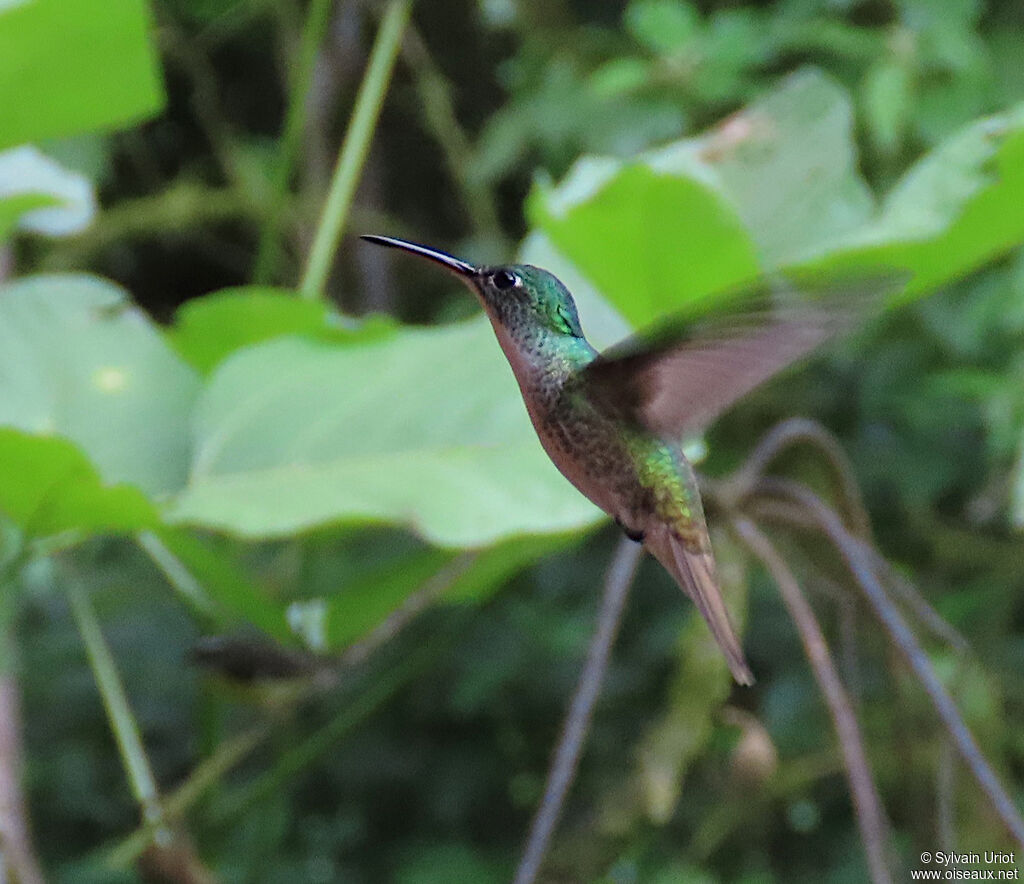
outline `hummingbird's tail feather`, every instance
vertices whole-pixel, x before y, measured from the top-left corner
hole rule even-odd
[[[736,683],[752,686],[754,679],[733,626],[719,588],[714,561],[710,549],[695,553],[687,549],[684,541],[664,523],[647,530],[644,541],[649,550],[669,572],[693,601],[708,625],[723,653]]]

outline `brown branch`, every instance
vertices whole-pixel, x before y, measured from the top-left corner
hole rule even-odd
[[[942,739],[936,774],[937,836],[940,849],[946,852],[952,852],[955,847],[955,763],[956,759],[954,746],[950,740]]]
[[[589,646],[586,661],[570,705],[548,775],[544,793],[533,821],[513,884],[533,884],[539,872],[574,777],[623,611],[644,547],[624,538],[617,548],[607,574],[596,630]]]
[[[923,650],[897,608],[889,598],[876,575],[870,557],[865,554],[863,545],[848,533],[837,515],[806,487],[788,480],[766,478],[759,481],[755,489],[757,493],[795,502],[806,510],[826,533],[841,555],[876,615],[920,682],[965,764],[1013,838],[1024,848],[1024,822],[1012,801],[985,758]]]
[[[2,650],[8,668],[0,676],[0,880],[10,880],[23,884],[43,884],[44,878],[32,847],[25,797],[21,785],[22,757],[20,699],[17,681],[10,666],[9,637],[4,637],[3,644],[8,645]]]
[[[819,624],[792,572],[772,544],[747,517],[733,518],[732,525],[735,531],[771,574],[790,615],[799,633],[815,677],[830,712],[843,756],[857,820],[865,850],[872,881],[878,884],[890,884],[892,880],[886,857],[889,834],[885,813],[874,782],[853,708],[841,681]]]
[[[870,522],[855,475],[840,445],[833,435],[817,422],[803,418],[793,418],[780,422],[764,436],[744,463],[733,475],[728,483],[736,488],[741,496],[748,494],[769,465],[789,447],[799,444],[810,444],[822,454],[831,469],[836,487],[841,497],[844,511],[855,535],[865,538],[870,537]]]
[[[950,645],[955,652],[961,654],[969,652],[969,644],[964,636],[942,617],[911,582],[897,572],[890,563],[869,544],[857,538],[851,538],[870,560],[875,571],[919,620],[923,626],[932,632],[934,636]],[[761,518],[784,523],[802,530],[819,531],[818,522],[800,506],[791,502],[772,499],[755,499],[750,501],[747,511]]]
[[[378,648],[393,638],[450,588],[454,582],[470,568],[477,558],[477,553],[469,552],[457,556],[430,578],[363,638],[348,647],[336,661],[343,666],[352,666],[362,663]]]
[[[863,551],[868,558],[874,570],[914,614],[926,628],[939,638],[945,641],[957,654],[965,654],[970,650],[968,640],[938,613],[911,582],[898,573],[892,565],[876,550],[869,545],[861,543]]]

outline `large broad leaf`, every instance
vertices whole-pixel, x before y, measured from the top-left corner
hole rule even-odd
[[[148,36],[149,22],[144,0],[24,0],[0,5],[0,148],[74,133],[112,127],[136,120],[160,109],[163,99],[155,55]]]
[[[539,187],[529,201],[530,219],[545,240],[531,239],[530,251],[550,252],[551,269],[584,279],[624,318],[635,325],[651,322],[685,303],[753,275],[755,254],[765,270],[790,269],[819,278],[887,268],[904,268],[914,275],[908,293],[920,293],[967,273],[1024,240],[1024,107],[969,125],[915,165],[876,210],[864,182],[857,176],[848,99],[839,87],[810,70],[791,77],[776,90],[699,138],[685,139],[632,161],[585,157],[558,187]]]
[[[482,320],[442,328],[414,329],[335,343],[293,338],[276,340],[240,351],[219,365],[200,399],[195,418],[194,458],[188,484],[170,508],[169,518],[251,537],[283,536],[331,522],[391,522],[407,526],[425,538],[442,546],[483,546],[514,535],[558,532],[595,522],[599,513],[557,473],[541,448],[526,415],[515,384],[487,323]]]
[[[129,303],[126,294],[115,285],[84,275],[36,276],[0,287],[0,425],[39,435],[61,435],[73,441],[91,459],[104,483],[132,483],[151,495],[173,490],[183,485],[187,472],[189,441],[189,415],[198,384],[195,373],[176,356],[146,317]],[[0,460],[0,472],[8,468]]]
[[[845,91],[819,71],[805,70],[788,77],[778,88],[697,138],[683,140],[649,155],[648,162],[652,167],[709,182],[734,206],[758,248],[765,268],[780,267],[814,251],[871,220],[875,201],[857,171],[851,102]]]
[[[170,333],[170,340],[184,357],[203,372],[208,372],[227,355],[245,346],[287,335],[299,335],[345,340],[382,334],[394,324],[389,320],[378,317],[359,323],[349,320],[330,310],[325,303],[302,300],[289,290],[257,286],[246,286],[221,291],[187,302],[177,314],[174,327]]]
[[[636,159],[583,158],[557,187],[538,186],[528,202],[528,214],[537,231],[633,325],[643,325],[692,300],[751,279],[763,270],[812,252],[870,218],[873,204],[867,188],[856,174],[849,101],[841,89],[819,73],[807,71],[790,78],[780,88],[701,137],[682,140]]]
[[[910,291],[921,292],[962,276],[1024,241],[1024,104],[1006,113],[970,124],[914,165],[883,202],[881,212],[871,222],[828,245],[821,256],[806,263],[821,274],[883,264],[908,268],[916,274]]]
[[[644,161],[581,160],[557,190],[538,188],[528,202],[528,215],[553,243],[634,325],[642,325],[664,312],[667,304],[677,305],[757,276],[759,272],[755,246],[734,208],[712,187],[691,175],[659,169]]]
[[[154,506],[138,488],[124,485],[109,486],[103,483],[94,467],[74,444],[62,438],[33,436],[14,429],[0,428],[0,513],[10,519],[30,536],[46,536],[69,530],[89,532],[132,532],[153,526],[159,521]]]

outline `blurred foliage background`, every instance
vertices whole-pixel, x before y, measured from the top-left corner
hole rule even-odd
[[[604,571],[619,535],[546,464],[495,342],[471,299],[445,276],[360,243],[350,232],[410,236],[484,263],[520,256],[555,270],[578,295],[584,327],[599,346],[690,302],[778,268],[812,274],[900,265],[915,274],[904,298],[860,335],[746,400],[709,431],[704,472],[720,476],[739,466],[771,425],[792,414],[815,418],[837,436],[855,468],[880,551],[969,642],[967,653],[927,637],[930,657],[1018,807],[1024,796],[1024,212],[1024,9],[1018,0],[701,0],[478,0],[387,4],[237,0],[28,0],[0,5],[0,565],[4,677],[6,722],[24,738],[24,785],[38,859],[52,881],[498,882],[510,879],[591,631]],[[770,580],[723,530],[715,547],[740,609],[757,686],[735,690],[699,619],[659,567],[643,564],[573,793],[543,880],[629,882],[865,881],[868,873],[834,732],[796,633]],[[1017,849],[950,751],[924,694],[832,558],[807,539],[783,544],[842,663],[890,823],[897,881],[925,850]],[[821,468],[801,449],[783,467],[813,483]],[[342,179],[358,185],[349,207],[334,164],[343,141]],[[250,681],[266,660],[283,679]],[[236,677],[214,677],[201,661],[218,660]]]

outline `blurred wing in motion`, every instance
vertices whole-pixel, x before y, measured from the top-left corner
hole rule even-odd
[[[603,352],[584,371],[583,380],[594,399],[661,438],[677,440],[703,429],[740,398],[832,337],[850,329],[879,308],[882,301],[907,281],[903,276],[887,273],[819,289],[763,288],[738,293],[712,315],[689,323],[686,316],[668,320]]]

